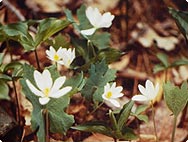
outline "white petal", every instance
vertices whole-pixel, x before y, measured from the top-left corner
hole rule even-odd
[[[44,84],[45,88],[51,88],[52,86],[53,80],[52,82],[51,72],[50,74],[49,70],[45,69],[42,73],[42,83]]]
[[[31,91],[33,93],[37,96],[39,96],[43,97],[45,95],[40,91],[27,79],[26,82],[27,85]]]
[[[124,94],[123,93],[119,93],[115,92],[117,93],[112,93],[112,94],[111,98],[115,99],[116,98],[122,97]]]
[[[109,28],[111,26],[112,22],[113,18],[114,20],[114,15],[110,15],[112,14],[109,12],[107,12],[103,14],[102,17],[102,21],[101,19],[99,27],[101,28],[105,27],[103,28]]]
[[[73,87],[68,86],[63,88],[62,89],[57,91],[58,92],[51,92],[53,93],[48,95],[53,98],[58,98],[68,93],[72,88]]]
[[[56,62],[59,64],[62,65],[64,65],[64,64],[63,60],[60,60]]]
[[[120,104],[117,100],[113,99],[108,100],[115,106],[118,107],[120,107]]]
[[[91,24],[92,25],[95,27],[96,27],[98,22],[101,20],[102,16],[98,9],[96,8],[88,7],[86,10],[86,16]]]
[[[132,97],[132,100],[137,101],[148,101],[148,98],[146,96],[140,95],[136,95]]]
[[[114,82],[111,87],[113,89],[117,88],[116,87],[116,82]]]
[[[139,83],[138,88],[142,95],[147,96],[147,92],[146,88],[145,88],[141,85]]]
[[[91,29],[81,30],[81,34],[86,35],[92,35],[96,30],[96,28],[89,28]]]
[[[154,87],[153,83],[149,80],[147,80],[146,83],[145,88],[146,86],[146,90],[150,90],[150,93],[153,93],[154,89]]]
[[[43,105],[47,104],[50,100],[50,98],[48,97],[41,97],[40,99],[39,97],[39,102],[42,106]]]
[[[37,86],[40,90],[44,90],[45,87],[43,83],[43,79],[41,73],[39,71],[35,70],[34,73],[34,79]]]
[[[61,58],[63,57],[63,53],[62,55],[63,51],[61,46],[57,51],[57,55]]]
[[[52,88],[51,89],[52,92],[59,90],[60,86],[61,88],[64,83],[66,79],[66,77],[64,76],[62,77],[60,77],[56,79],[54,83]]]

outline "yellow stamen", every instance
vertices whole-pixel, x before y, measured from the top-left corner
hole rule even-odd
[[[57,61],[59,60],[59,57],[56,53],[54,56],[54,60]]]
[[[112,95],[112,92],[109,91],[106,95],[106,98],[110,99]]]
[[[45,88],[43,92],[46,98],[47,97],[49,96],[50,89],[49,88]]]

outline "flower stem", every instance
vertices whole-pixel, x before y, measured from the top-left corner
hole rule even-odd
[[[39,70],[41,70],[39,60],[38,55],[36,49],[34,51],[37,64],[38,71]]]
[[[154,129],[155,134],[156,138],[156,142],[158,142],[158,138],[157,133],[155,121],[155,114],[154,110],[153,101],[151,101],[152,111],[152,117]]]
[[[43,110],[43,115],[45,123],[45,142],[50,142],[49,139],[49,123],[48,114],[48,110],[46,109]]]
[[[16,87],[15,81],[12,77],[13,88],[15,93],[16,101],[17,110],[16,113],[16,121],[17,119],[19,126],[20,124],[20,102],[19,101],[17,92]]]
[[[177,116],[174,116],[173,129],[171,140],[171,142],[174,142],[175,135],[176,127]]]

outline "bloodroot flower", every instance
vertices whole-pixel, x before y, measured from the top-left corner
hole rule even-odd
[[[112,85],[111,87],[109,83],[107,83],[104,87],[104,93],[102,94],[102,98],[106,101],[108,101],[112,104],[117,107],[120,107],[120,103],[117,101],[117,97],[118,98],[123,96],[123,93],[120,92],[123,90],[123,87],[121,86],[116,87],[116,83],[115,81]]]
[[[56,51],[51,45],[49,50],[46,50],[47,57],[52,61],[56,62],[60,64],[63,64],[62,58],[63,58],[62,52],[62,48],[61,47]]]
[[[159,84],[157,83],[155,87],[152,82],[149,80],[147,80],[145,84],[145,87],[143,87],[143,86],[139,84],[138,86],[139,90],[142,94],[141,95],[137,95],[133,96],[132,100],[137,101],[152,101],[157,95],[159,91]]]
[[[51,75],[49,71],[50,70],[44,70],[41,74],[39,71],[35,70],[34,73],[34,78],[36,85],[35,87],[28,79],[26,81],[27,85],[31,91],[33,93],[37,96],[39,96],[39,102],[42,106],[43,105],[47,104],[50,100],[50,98],[58,98],[68,93],[72,88],[71,86],[67,86],[62,88],[62,86],[64,83],[66,79],[66,77],[65,76],[59,77],[53,82]]]
[[[86,10],[86,16],[93,27],[93,28],[88,29],[84,30],[81,31],[81,34],[86,35],[91,35],[99,28],[109,28],[111,26],[112,22],[113,18],[114,20],[114,15],[110,15],[112,14],[109,12],[107,12],[102,15],[97,8],[88,7]]]
[[[62,64],[68,68],[70,67],[70,65],[74,59],[75,57],[75,49],[71,50],[71,48],[68,49],[64,48],[62,50],[62,58],[63,58],[62,62],[63,60]]]

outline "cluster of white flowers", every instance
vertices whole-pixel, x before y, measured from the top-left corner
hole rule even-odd
[[[46,50],[47,57],[52,61],[57,62],[59,64],[66,66],[68,69],[70,66],[70,65],[74,59],[75,57],[75,49],[72,50],[71,48],[68,49],[60,47],[57,51],[56,51],[51,45],[49,50]]]
[[[113,18],[114,20],[114,15],[110,15],[112,14],[109,12],[107,12],[102,15],[97,8],[88,7],[86,10],[86,16],[88,19],[90,23],[93,27],[89,29],[83,30],[81,30],[81,34],[86,35],[92,35],[97,29],[102,28],[109,28],[111,26],[112,22]]]
[[[154,84],[149,80],[147,80],[145,85],[146,87],[143,86],[139,84],[138,87],[138,88],[141,93],[141,95],[136,95],[132,97],[132,100],[137,101],[151,101],[155,99],[159,91],[159,86],[158,82],[154,87]],[[104,87],[104,93],[102,94],[102,98],[106,101],[111,103],[112,104],[117,107],[120,107],[120,102],[119,104],[118,98],[123,96],[123,93],[120,92],[123,90],[123,87],[121,86],[116,87],[116,83],[114,82],[111,87],[109,83],[107,83]]]

